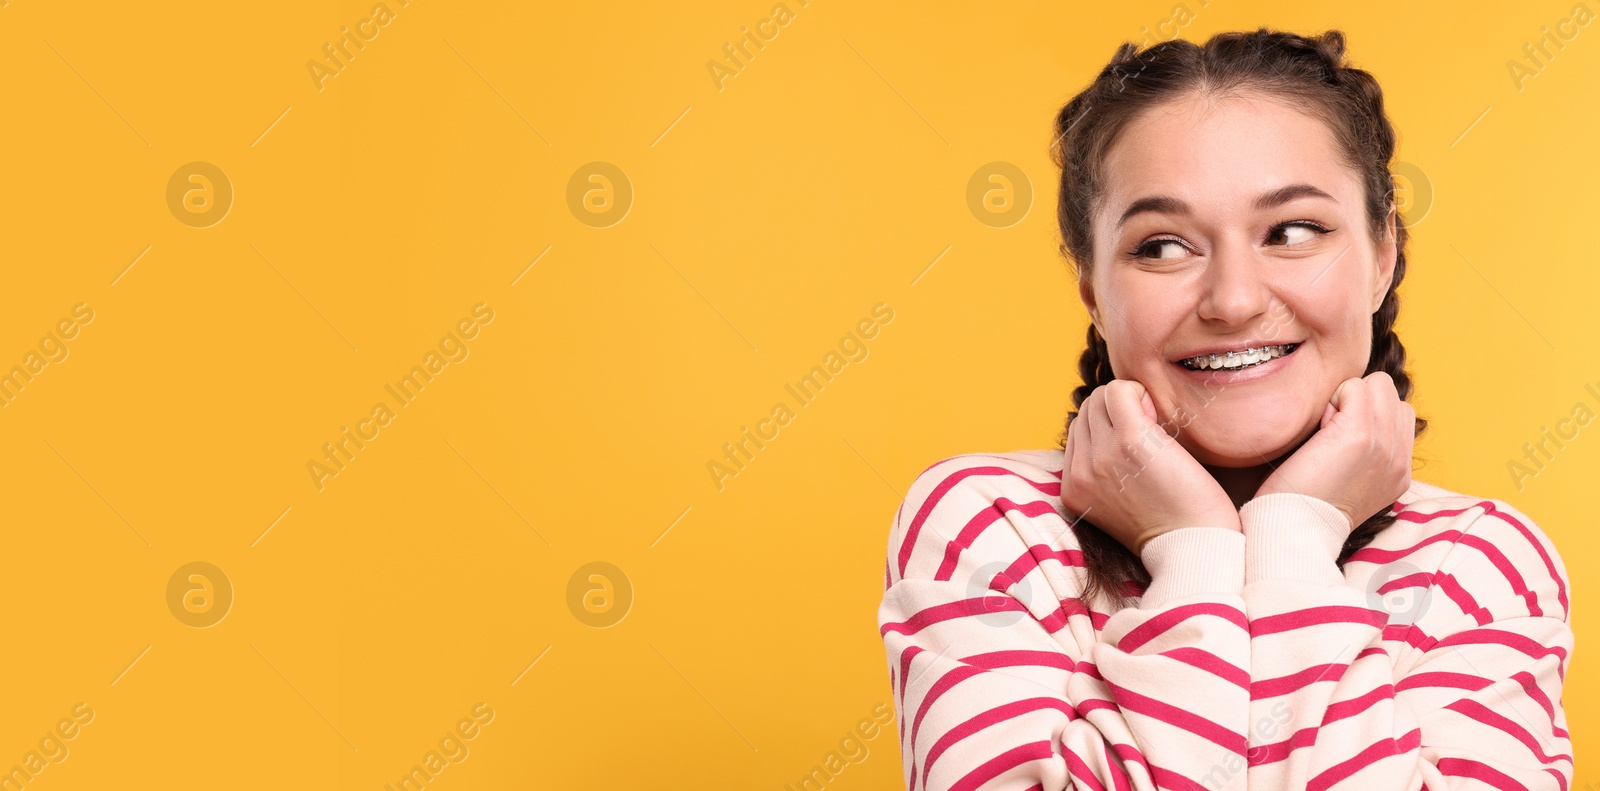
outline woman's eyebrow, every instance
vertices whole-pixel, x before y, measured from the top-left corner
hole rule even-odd
[[[1271,208],[1304,197],[1316,197],[1338,202],[1334,197],[1321,189],[1307,183],[1295,183],[1261,194],[1255,202],[1255,209],[1260,210]],[[1116,223],[1116,227],[1120,228],[1128,219],[1138,214],[1148,212],[1181,215],[1189,214],[1191,210],[1188,204],[1181,200],[1170,196],[1149,196],[1135,201],[1126,209]]]
[[[1176,198],[1168,196],[1151,196],[1136,200],[1126,209],[1118,220],[1115,227],[1119,228],[1129,219],[1137,214],[1149,212],[1166,214],[1185,215],[1191,213],[1188,204]]]
[[[1326,192],[1312,185],[1304,183],[1296,183],[1262,194],[1256,201],[1255,208],[1259,210],[1271,208],[1303,197],[1314,197],[1323,198],[1337,203],[1337,199]]]

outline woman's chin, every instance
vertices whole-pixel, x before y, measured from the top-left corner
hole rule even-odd
[[[1256,418],[1230,426],[1211,425],[1203,426],[1197,421],[1180,432],[1179,441],[1198,462],[1213,467],[1237,468],[1258,466],[1273,461],[1290,452],[1312,433],[1286,421],[1272,421]]]

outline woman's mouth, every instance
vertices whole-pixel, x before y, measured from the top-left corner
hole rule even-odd
[[[1185,372],[1185,377],[1208,387],[1241,385],[1273,377],[1293,363],[1292,357],[1303,343],[1264,344],[1258,341],[1240,348],[1213,347],[1205,353],[1177,360],[1173,364]]]
[[[1292,353],[1300,344],[1290,343],[1248,348],[1220,353],[1201,355],[1180,360],[1178,364],[1187,369],[1194,371],[1235,371],[1259,366]]]

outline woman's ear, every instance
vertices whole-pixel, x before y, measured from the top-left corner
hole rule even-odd
[[[1098,308],[1090,281],[1080,272],[1078,279],[1078,287],[1080,298],[1085,306],[1097,332],[1104,338],[1104,331],[1100,324]]]
[[[1377,270],[1373,288],[1370,312],[1375,313],[1380,307],[1392,284],[1398,253],[1398,243],[1396,233],[1397,212],[1395,205],[1391,202],[1385,222],[1385,237],[1376,247],[1377,257]]]

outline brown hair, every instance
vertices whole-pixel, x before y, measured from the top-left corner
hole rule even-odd
[[[1140,52],[1134,43],[1123,43],[1092,84],[1065,104],[1056,117],[1052,157],[1062,170],[1058,214],[1064,252],[1081,280],[1094,258],[1091,220],[1103,193],[1102,161],[1120,131],[1140,111],[1187,94],[1223,96],[1244,92],[1262,93],[1295,104],[1323,120],[1332,133],[1347,165],[1363,180],[1366,208],[1374,240],[1383,239],[1395,188],[1389,165],[1395,151],[1396,134],[1384,111],[1382,91],[1371,73],[1344,64],[1344,35],[1335,29],[1311,37],[1261,28],[1253,32],[1218,32],[1202,46],[1181,39],[1158,43]],[[1087,520],[1078,519],[1073,528],[1082,550],[1087,579],[1081,600],[1088,606],[1102,592],[1120,604],[1151,581],[1138,556]],[[1409,397],[1413,386],[1405,368],[1405,351],[1394,329],[1399,307],[1397,290],[1405,274],[1408,231],[1397,210],[1396,235],[1397,258],[1388,292],[1372,318],[1372,347],[1366,374],[1383,371],[1391,376],[1402,400]],[[1091,322],[1078,367],[1084,384],[1073,391],[1074,410],[1097,388],[1115,379],[1106,344]],[[1394,522],[1394,513],[1386,508],[1353,529],[1337,560],[1340,569],[1352,554]],[[1415,432],[1419,436],[1428,423],[1418,416]],[[1058,446],[1065,449],[1067,433],[1063,430]],[[1067,426],[1078,413],[1069,411]]]

